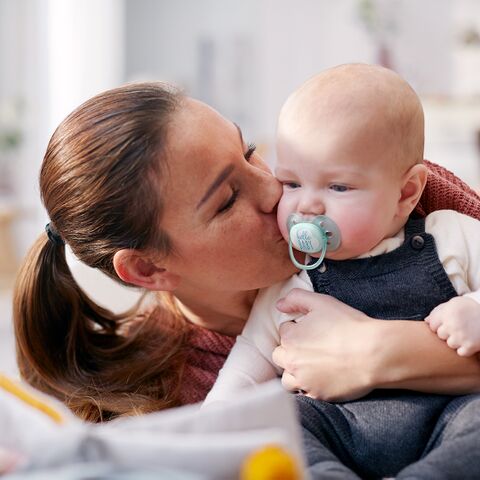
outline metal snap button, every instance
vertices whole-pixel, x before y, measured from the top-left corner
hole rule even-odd
[[[423,249],[425,241],[423,237],[419,235],[416,235],[412,237],[410,242],[412,247],[413,248],[417,250]]]
[[[318,269],[320,273],[324,273],[327,269],[325,262],[321,262],[323,263],[320,265],[319,269]]]

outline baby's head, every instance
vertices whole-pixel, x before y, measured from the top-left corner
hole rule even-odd
[[[378,66],[352,64],[332,68],[310,79],[288,98],[280,113],[277,136],[277,162],[275,173],[285,187],[278,211],[279,224],[284,237],[288,238],[286,219],[290,213],[298,213],[308,217],[323,215],[330,217],[340,229],[342,242],[338,250],[327,253],[327,257],[341,259],[356,257],[368,251],[385,238],[396,233],[404,224],[420,197],[426,181],[427,171],[423,164],[424,130],[423,110],[418,97],[411,87],[394,72]]]

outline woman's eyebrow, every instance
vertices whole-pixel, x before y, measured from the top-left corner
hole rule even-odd
[[[212,183],[208,189],[205,194],[199,202],[196,207],[197,210],[202,206],[230,175],[234,169],[234,164],[229,164],[222,170]]]
[[[242,147],[243,149],[243,145],[244,143],[242,131],[240,127],[237,123],[233,122],[232,122],[235,126],[239,134]]]

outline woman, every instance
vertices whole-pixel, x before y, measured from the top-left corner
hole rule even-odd
[[[295,273],[276,223],[276,206],[282,189],[251,146],[245,143],[239,128],[202,103],[192,99],[163,84],[140,84],[121,87],[104,93],[86,102],[62,122],[50,141],[41,170],[40,181],[42,197],[51,221],[26,258],[15,289],[14,314],[19,365],[22,376],[32,385],[63,400],[78,415],[93,422],[121,415],[156,410],[203,398],[206,388],[192,399],[190,385],[205,385],[204,378],[211,379],[222,363],[233,340],[206,332],[205,328],[230,337],[240,333],[258,290]],[[284,377],[285,385],[315,394],[316,382],[310,379],[321,377],[323,399],[355,398],[380,385],[438,392],[464,393],[479,390],[480,368],[476,359],[459,358],[420,322],[382,322],[382,339],[377,336],[377,321],[333,301],[325,312],[320,298],[314,297],[316,303],[310,317],[336,316],[329,324],[329,338],[318,337],[314,354],[306,353],[305,358],[315,357],[318,369],[298,367],[296,352],[288,348],[288,339],[296,333],[289,330],[286,345],[278,351],[277,361],[289,371]],[[120,281],[163,293],[154,306],[140,315],[116,316],[94,304],[77,286],[65,261],[65,242],[82,261]],[[334,350],[329,339],[342,335],[342,350]],[[311,350],[306,337],[295,340],[299,346]],[[297,308],[295,294],[286,308]],[[301,328],[317,328],[307,320]],[[208,365],[202,359],[214,357],[215,361]]]

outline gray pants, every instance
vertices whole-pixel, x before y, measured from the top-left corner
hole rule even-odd
[[[304,446],[312,479],[332,479],[345,480],[362,478],[371,479],[394,476],[405,480],[480,479],[480,395],[452,397],[439,396],[435,415],[418,415],[422,407],[427,413],[428,405],[418,401],[421,395],[405,392],[399,395],[397,391],[389,398],[372,397],[342,404],[334,404],[299,396],[297,402],[304,434]]]

